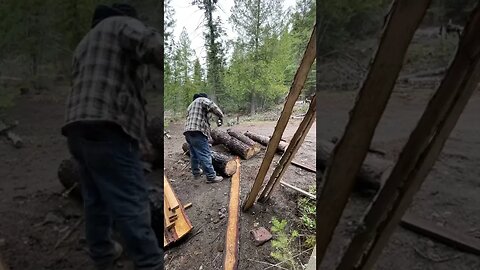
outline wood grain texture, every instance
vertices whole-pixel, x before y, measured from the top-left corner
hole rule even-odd
[[[225,245],[224,270],[234,270],[238,269],[239,251],[239,237],[240,199],[240,162],[238,158],[236,159],[237,165],[237,169],[236,173],[232,176],[231,181],[230,197],[228,214],[228,218],[226,236]]]
[[[165,212],[164,219],[165,226],[164,229],[164,248],[171,244],[179,240],[188,234],[193,228],[191,223],[185,212],[184,206],[181,203],[176,196],[166,176],[164,176],[164,214]],[[167,206],[172,203],[171,199],[174,203],[179,205],[176,209],[172,211],[176,216],[176,218],[174,221],[170,221],[170,217],[171,207]],[[171,224],[168,228],[167,224]]]
[[[407,50],[415,32],[422,20],[431,0],[398,0],[393,2],[379,45],[369,71],[360,89],[353,109],[350,113],[350,117],[343,135],[336,146],[328,163],[324,178],[324,184],[317,202],[317,259],[320,266],[340,218],[351,194],[356,181],[356,177],[367,154],[375,130],[388,102],[397,78],[403,64]]]

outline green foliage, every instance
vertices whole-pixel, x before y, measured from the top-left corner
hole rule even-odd
[[[279,220],[275,218],[272,218],[272,225],[271,230],[275,237],[271,242],[273,251],[271,253],[272,257],[280,262],[284,262],[284,265],[291,269],[298,269],[298,264],[295,259],[294,254],[295,247],[293,246],[293,242],[300,236],[298,231],[294,230],[291,232],[287,231],[287,220]]]
[[[316,215],[316,206],[315,201],[309,198],[303,197],[299,199],[298,204],[300,215],[300,219],[304,228],[309,232],[314,233],[315,231],[316,225],[315,221]],[[315,185],[309,189],[310,194],[315,194]]]
[[[183,49],[180,40],[171,41],[172,49],[170,53],[166,52],[165,73],[165,103],[167,110],[175,112],[185,108],[179,108],[178,92],[206,92],[216,99],[222,110],[228,113],[248,113],[252,115],[272,108],[282,102],[290,87],[312,31],[315,20],[315,1],[309,0],[300,1],[296,8],[287,12],[283,11],[282,1],[264,0],[234,1],[233,14],[230,20],[239,38],[228,42],[232,52],[227,62],[225,56],[226,46],[224,41],[225,33],[221,26],[221,20],[213,18],[211,12],[215,11],[217,1],[209,0],[196,0],[191,3],[197,5],[205,14],[205,45],[207,53],[206,65],[204,69],[196,59],[191,59],[189,76],[191,84],[186,88],[181,82],[181,75],[177,70],[186,64],[177,57],[178,51]],[[307,94],[315,90],[315,71],[313,67],[305,87]]]

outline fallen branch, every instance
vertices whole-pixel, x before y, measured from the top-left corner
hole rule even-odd
[[[316,196],[315,195],[303,190],[299,188],[289,184],[282,181],[281,180],[280,184],[291,189],[296,191],[310,198],[311,199],[316,200]]]

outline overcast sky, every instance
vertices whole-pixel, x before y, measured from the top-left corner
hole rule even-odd
[[[175,0],[171,2],[175,12],[174,16],[175,20],[175,27],[174,32],[175,40],[177,40],[183,28],[185,27],[192,43],[192,48],[200,59],[201,63],[205,62],[206,53],[204,45],[203,33],[205,29],[203,21],[205,17],[203,11],[196,6],[191,5],[192,0]],[[225,31],[229,40],[234,39],[236,36],[233,29],[228,20],[230,16],[232,7],[234,6],[233,0],[219,0],[217,10],[215,11],[214,18],[220,16]],[[284,8],[293,7],[295,6],[295,0],[283,0],[283,4]]]

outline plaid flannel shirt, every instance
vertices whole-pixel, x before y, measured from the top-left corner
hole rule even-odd
[[[79,121],[107,121],[119,124],[127,134],[144,145],[147,141],[145,133],[146,119],[145,107],[146,103],[143,91],[144,79],[140,74],[143,70],[139,67],[144,64],[155,67],[157,72],[163,72],[163,38],[156,30],[147,27],[137,19],[123,16],[116,16],[104,20],[92,29],[81,41],[74,52],[72,72],[72,86],[70,94],[67,100],[65,124],[61,131],[65,136],[65,129],[69,124]],[[156,82],[160,88],[164,86],[161,82]]]
[[[187,120],[185,126],[185,132],[190,131],[198,131],[202,132],[205,136],[210,137],[210,125],[208,119],[208,113],[212,113],[216,115],[220,118],[223,118],[223,114],[219,107],[212,101],[207,98],[200,97],[194,100],[189,106],[187,110]]]

